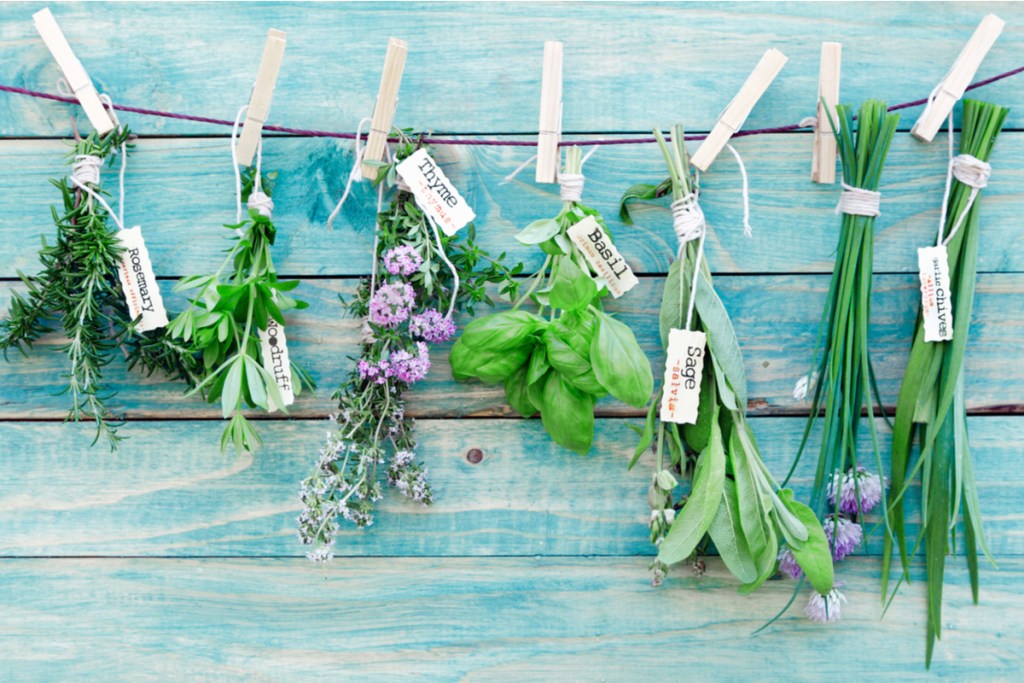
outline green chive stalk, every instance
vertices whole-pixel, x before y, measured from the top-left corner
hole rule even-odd
[[[823,433],[815,475],[812,505],[825,512],[827,485],[839,473],[858,472],[858,446],[862,411],[866,405],[871,440],[879,474],[883,471],[874,418],[884,414],[869,356],[868,337],[872,276],[875,217],[843,213],[837,260],[828,292],[815,353],[822,353],[816,368],[810,413],[797,454],[787,479],[791,477],[806,448],[811,430],[817,419],[823,419]],[[867,99],[860,107],[855,127],[853,109],[845,104],[837,106],[838,125],[834,125],[842,169],[843,182],[849,187],[878,192],[883,166],[896,130],[898,115],[888,113],[885,102]],[[834,495],[834,508],[826,513],[839,517],[841,496]]]
[[[882,578],[882,597],[887,597],[895,544],[899,553],[903,571],[896,586],[908,579],[909,566],[903,493],[919,472],[922,476],[922,522],[913,553],[923,541],[925,548],[928,604],[926,666],[930,666],[935,642],[941,635],[941,610],[945,554],[955,546],[955,530],[958,516],[963,513],[963,534],[973,599],[976,605],[979,597],[978,548],[994,564],[983,533],[969,445],[963,385],[963,363],[974,299],[979,235],[980,193],[971,204],[972,187],[954,180],[949,197],[942,240],[952,237],[947,244],[953,314],[953,337],[951,341],[925,342],[922,315],[918,315],[915,335],[898,400],[893,428],[892,481],[889,497],[889,515],[894,536],[885,538]],[[980,101],[965,100],[959,152],[987,162],[1009,109]],[[921,450],[913,469],[908,473],[916,439]],[[962,217],[960,229],[952,231]]]

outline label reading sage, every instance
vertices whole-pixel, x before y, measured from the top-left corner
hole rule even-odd
[[[445,175],[437,164],[423,148],[408,157],[397,166],[397,172],[410,188],[419,207],[428,214],[447,236],[452,236],[475,218],[475,213]]]
[[[706,336],[704,332],[675,329],[671,329],[669,335],[662,399],[660,409],[660,419],[664,422],[670,422],[680,424],[696,424],[698,413],[701,381],[706,349]]]
[[[116,233],[123,251],[118,273],[131,319],[140,319],[135,329],[145,332],[161,328],[168,324],[168,318],[149,256],[139,225]]]
[[[617,298],[638,284],[637,279],[607,235],[592,216],[588,216],[570,228],[567,232],[570,238],[585,256],[597,273],[606,281],[608,289],[614,298]]]
[[[294,403],[291,369],[284,327],[271,317],[268,320],[267,329],[259,331],[263,364],[264,368],[272,375],[283,400],[283,406],[272,399],[268,403],[269,412],[274,412]]]
[[[926,342],[947,341],[953,339],[952,311],[947,250],[945,246],[918,248],[919,273],[921,288],[923,323]]]

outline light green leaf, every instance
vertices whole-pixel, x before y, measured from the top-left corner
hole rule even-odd
[[[229,417],[238,406],[243,378],[243,371],[244,367],[243,360],[244,356],[237,356],[228,369],[222,396],[222,412],[225,419]]]
[[[649,361],[639,346],[633,333],[627,326],[604,313],[598,312],[599,326],[591,347],[591,360],[596,377],[608,392],[623,402],[638,408],[646,406],[653,391],[653,377]]]
[[[572,386],[559,372],[551,371],[545,383],[541,411],[543,425],[555,442],[582,455],[589,452],[593,440],[594,430],[594,398]]]
[[[807,529],[808,535],[806,540],[798,544],[790,544],[790,548],[797,562],[803,570],[809,582],[819,594],[825,595],[833,588],[834,578],[832,556],[827,537],[815,513],[807,506],[795,500],[791,489],[781,489],[778,494],[784,505]]]
[[[549,300],[552,307],[570,311],[579,311],[584,309],[593,301],[597,294],[597,289],[592,279],[585,273],[569,258],[563,258],[559,263],[558,271],[548,294]]]
[[[724,563],[730,571],[741,583],[748,584],[753,583],[758,577],[758,572],[740,524],[737,496],[734,482],[730,479],[725,479],[723,489],[723,497],[716,515],[708,529],[708,533]]]
[[[517,240],[523,244],[530,245],[539,244],[550,239],[560,232],[560,226],[558,222],[552,219],[540,219],[529,224],[515,236]]]

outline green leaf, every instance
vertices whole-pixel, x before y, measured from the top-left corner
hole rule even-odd
[[[522,345],[528,337],[547,325],[545,320],[530,312],[521,310],[511,310],[497,313],[475,320],[468,324],[457,342],[474,348],[479,351],[505,351]]]
[[[541,411],[543,425],[555,442],[582,455],[588,454],[593,441],[594,431],[594,398],[572,386],[560,373],[554,371],[549,374],[544,387]]]
[[[247,356],[244,357],[246,368],[245,374],[249,395],[255,405],[265,410],[268,410],[267,393],[267,388],[261,371],[263,367],[254,359]]]
[[[524,364],[517,370],[507,377],[504,383],[506,397],[511,408],[524,418],[528,418],[537,413],[538,409],[529,398],[529,385],[526,379],[528,365]]]
[[[597,379],[611,395],[634,407],[643,407],[647,405],[653,391],[653,377],[649,361],[638,344],[632,332],[627,326],[604,313],[598,312],[598,328],[591,347],[591,362]]]
[[[225,419],[229,417],[233,411],[238,408],[241,392],[241,386],[244,376],[244,371],[243,356],[237,356],[228,369],[223,391],[222,396],[222,412]]]
[[[728,393],[721,388],[724,381],[728,383],[726,389],[730,389],[736,396],[737,409],[744,410],[747,403],[747,388],[744,364],[737,337],[727,311],[713,288],[709,278],[703,272],[698,282],[695,306],[707,336],[707,344],[715,364],[716,374],[721,394]]]
[[[530,245],[539,244],[550,239],[560,232],[560,226],[558,222],[552,219],[540,219],[529,224],[514,237],[523,244]]]
[[[807,506],[795,500],[791,489],[782,489],[777,494],[790,512],[807,528],[808,538],[800,544],[790,544],[790,548],[797,562],[803,570],[809,582],[819,594],[826,595],[833,588],[834,578],[832,555],[826,535],[815,513]]]
[[[644,426],[642,430],[637,430],[640,437],[639,441],[627,469],[631,470],[636,464],[641,456],[652,444],[654,436],[654,429],[659,407],[659,395],[651,404],[648,409]]]
[[[740,524],[738,503],[735,483],[730,479],[725,479],[723,489],[723,498],[715,517],[707,530],[724,563],[733,575],[743,584],[751,584],[758,579],[758,571]]]
[[[526,379],[527,384],[534,384],[543,378],[551,366],[548,360],[546,346],[539,344],[534,347],[530,359]]]
[[[551,307],[557,308],[569,311],[579,311],[587,308],[597,295],[597,288],[593,280],[569,258],[564,258],[560,261],[556,276],[548,294]]]

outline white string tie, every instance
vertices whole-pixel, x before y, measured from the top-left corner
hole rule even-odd
[[[841,182],[842,190],[835,212],[840,213],[873,217],[880,215],[880,192],[852,187],[845,182]]]
[[[345,202],[349,196],[354,183],[362,181],[362,162],[365,148],[361,145],[362,139],[362,130],[365,125],[372,125],[372,119],[368,117],[360,120],[356,132],[353,164],[347,179],[346,186],[341,197],[329,216],[327,222],[328,231],[333,230],[333,222],[339,214]],[[387,151],[387,144],[385,148]]]
[[[505,184],[511,181],[521,172],[538,159],[538,155],[534,154],[511,173],[504,177],[503,181],[499,184]]]
[[[952,172],[955,178],[962,183],[974,189],[983,189],[987,187],[991,174],[991,165],[969,154],[961,154],[953,158]]]
[[[582,157],[580,162],[581,172],[577,174],[567,174],[559,172],[557,178],[560,188],[560,196],[563,201],[580,202],[585,182],[585,178],[582,172],[582,167],[591,156],[597,151],[598,146],[594,145],[589,152]]]
[[[748,238],[752,236],[752,228],[750,224],[750,207],[748,177],[743,160],[737,150],[731,144],[725,144],[734,157],[738,165],[740,171],[742,183],[743,217],[744,235]]]
[[[98,187],[100,184],[100,173],[103,161],[100,157],[93,155],[77,155],[72,165],[71,182],[76,186],[80,187],[87,183]]]
[[[274,203],[270,197],[261,190],[255,190],[251,192],[247,202],[247,208],[251,210],[256,210],[261,215],[267,218],[271,218],[274,207]]]
[[[691,241],[703,237],[706,230],[706,223],[704,214],[698,202],[698,198],[695,193],[691,193],[671,203],[671,207],[673,218],[673,227],[681,247]]]

